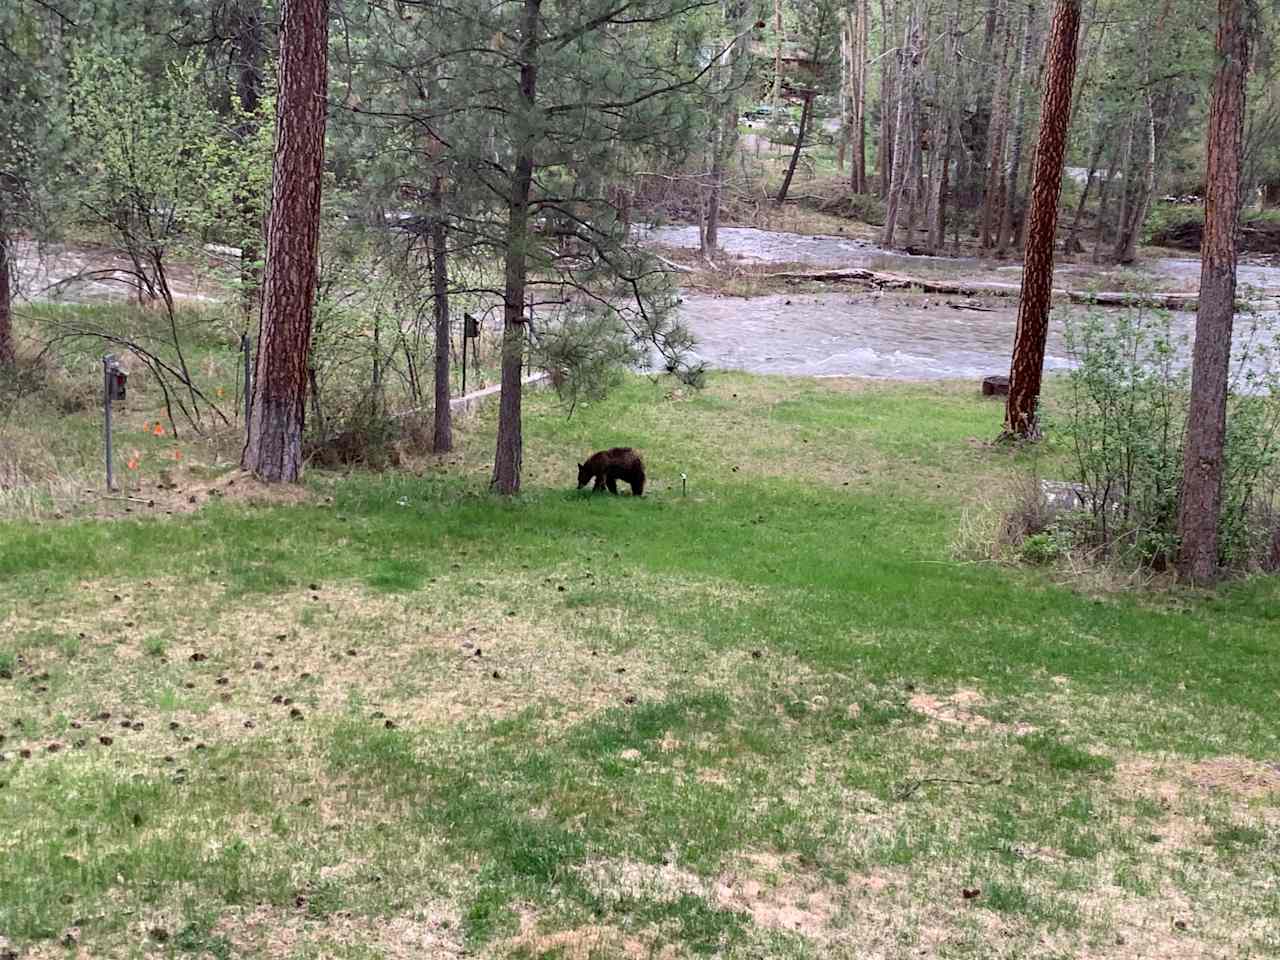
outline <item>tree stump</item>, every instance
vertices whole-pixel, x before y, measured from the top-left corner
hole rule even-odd
[[[982,392],[983,396],[1001,396],[1008,395],[1009,391],[1009,377],[1001,375],[994,375],[983,378],[982,385]]]

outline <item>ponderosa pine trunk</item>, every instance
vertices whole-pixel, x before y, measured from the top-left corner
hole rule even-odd
[[[1052,287],[1056,225],[1076,63],[1076,51],[1081,15],[1081,0],[1057,0],[1046,53],[1046,76],[1025,236],[1023,278],[1010,373],[1010,386],[1006,410],[1005,435],[1026,440],[1038,436],[1037,407],[1040,394]]]
[[[724,120],[718,120],[712,146],[712,159],[702,243],[700,245],[705,256],[713,257],[718,245],[718,230],[719,226],[725,154],[722,141],[724,136]]]
[[[1190,403],[1179,514],[1179,574],[1186,582],[1211,584],[1219,575],[1218,530],[1221,516],[1227,392],[1236,282],[1236,244],[1239,222],[1246,82],[1249,66],[1248,0],[1218,0],[1219,18],[1216,43],[1218,61],[1210,106],[1206,169],[1205,227],[1202,242],[1202,266],[1193,357]]]
[[[527,256],[529,203],[534,170],[533,143],[527,133],[516,158],[509,202],[504,288],[504,324],[502,350],[498,432],[491,485],[499,494],[512,495],[519,493],[522,467],[522,381],[525,339],[524,303],[527,283]],[[520,98],[522,108],[530,115],[536,108],[538,34],[542,0],[525,0],[520,53]]]
[[[12,328],[12,287],[11,283],[10,242],[3,220],[3,210],[0,208],[0,367],[8,367],[13,365],[16,359],[16,353]]]
[[[795,144],[790,162],[777,198],[776,203],[780,205],[785,202],[804,143],[805,136],[812,111],[813,95],[805,95]]]
[[[432,208],[431,239],[432,273],[435,342],[434,373],[433,448],[436,453],[450,452],[453,448],[450,382],[451,327],[448,286],[448,232],[444,210],[444,176],[438,174],[433,177],[431,194]],[[465,351],[467,343],[464,330],[463,347]]]
[[[307,370],[316,283],[327,86],[328,0],[286,0],[281,14],[279,82],[272,198],[267,233],[268,248],[249,434],[242,456],[242,466],[269,482],[295,482],[302,469],[301,441],[305,418]]]

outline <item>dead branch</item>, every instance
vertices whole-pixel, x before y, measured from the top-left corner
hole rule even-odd
[[[654,254],[655,259],[669,269],[675,272],[688,274],[692,274],[697,272],[694,268],[669,260],[661,256]]]
[[[1003,782],[1003,777],[995,777],[983,780],[940,777],[925,777],[927,778],[909,779],[903,782],[895,792],[895,798],[900,801],[905,801],[915,794],[921,787],[927,784],[939,784],[977,786],[990,786],[997,785]]]

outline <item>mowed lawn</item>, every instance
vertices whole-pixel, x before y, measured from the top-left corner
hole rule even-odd
[[[1057,570],[952,560],[951,544],[985,502],[997,504],[1034,468],[1062,477],[1058,451],[1019,455],[991,445],[1002,411],[967,385],[913,385],[716,375],[701,393],[639,378],[568,419],[548,394],[528,398],[524,494],[506,503],[486,493],[493,410],[466,424],[459,453],[381,475],[316,473],[289,503],[195,473],[182,480],[183,511],[153,519],[145,506],[113,503],[117,517],[0,525],[0,932],[22,956],[405,957],[1270,957],[1280,955],[1280,585],[1262,577],[1204,595],[1164,587],[1131,593]],[[614,443],[640,447],[650,468],[645,498],[588,496],[573,491],[576,461]]]

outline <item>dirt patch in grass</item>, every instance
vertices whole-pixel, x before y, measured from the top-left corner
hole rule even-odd
[[[832,935],[831,922],[840,910],[843,891],[833,890],[817,877],[774,855],[754,854],[743,858],[740,868],[724,874],[715,882],[712,893],[715,902],[723,908],[747,913],[758,927],[797,934],[809,940],[823,942]]]
[[[579,869],[580,876],[591,891],[602,899],[615,901],[626,898],[642,899],[660,902],[669,902],[686,895],[704,896],[708,890],[707,882],[690,872],[672,863],[652,864],[622,858],[618,859],[594,859],[586,862]]]
[[[910,709],[938,723],[956,725],[965,728],[981,728],[993,732],[1020,735],[1034,732],[1036,727],[1025,723],[1003,723],[992,721],[976,711],[981,708],[989,705],[985,697],[976,690],[962,688],[945,697],[921,692],[910,697],[907,704]]]
[[[97,503],[96,516],[103,518],[136,518],[140,516],[171,516],[191,514],[212,503],[225,502],[257,507],[292,506],[315,502],[318,497],[302,484],[270,484],[262,482],[249,472],[236,469],[212,479],[202,478],[190,470],[161,471],[160,479],[122,493],[102,497]]]
[[[1123,761],[1117,765],[1117,782],[1128,786],[1133,790],[1168,804],[1184,799],[1225,798],[1234,805],[1242,805],[1254,800],[1272,800],[1280,804],[1280,764],[1263,763],[1239,757],[1224,756],[1193,761],[1175,759],[1155,759],[1141,758]]]
[[[538,958],[553,957],[559,960],[596,960],[600,958],[626,958],[630,960],[674,960],[683,955],[676,946],[669,944],[661,948],[657,947],[650,936],[624,932],[613,926],[601,924],[591,924],[550,932],[539,931],[537,914],[527,909],[520,912],[520,929],[517,934],[496,944],[492,952],[486,951],[486,955]]]
[[[465,955],[459,916],[450,907],[433,904],[415,910],[412,915],[376,918],[356,916],[346,912],[333,913],[321,918],[309,918],[303,909],[292,911],[265,905],[226,914],[214,925],[213,934],[229,942],[235,956],[261,956],[270,959],[294,957],[313,949],[318,956],[333,956],[335,948],[361,947],[391,960],[414,960]]]
[[[1083,960],[1205,960],[1210,957],[1219,960],[1252,955],[1247,946],[1249,938],[1259,932],[1213,903],[1195,903],[1184,892],[1167,883],[1147,896],[1136,896],[1130,891],[1112,884],[1104,883],[1093,888],[1081,901],[1084,914],[1090,918],[1094,929],[1052,931],[1039,937],[1046,955],[1079,957]]]

